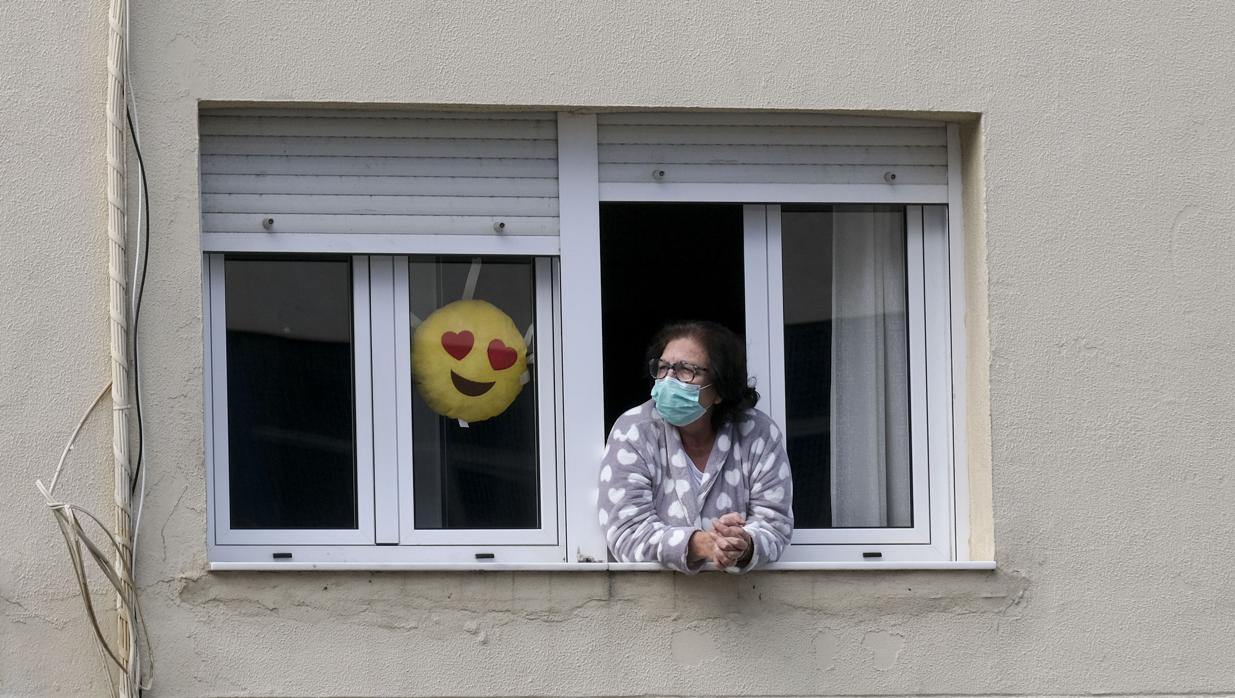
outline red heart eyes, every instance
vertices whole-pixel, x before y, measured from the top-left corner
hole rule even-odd
[[[456,360],[462,361],[470,352],[474,345],[475,339],[472,332],[465,330],[458,333],[448,331],[442,334],[441,342],[445,351]],[[494,339],[488,344],[487,353],[489,362],[494,370],[504,370],[514,365],[517,360],[517,350],[507,346],[500,339]]]
[[[459,333],[451,332],[445,332],[442,336],[441,342],[443,347],[447,353],[457,360],[461,360],[469,354],[474,344],[474,335],[469,331],[465,330]]]
[[[517,357],[516,349],[506,346],[501,340],[495,339],[489,343],[487,351],[489,361],[494,370],[502,370],[510,367],[515,364]]]

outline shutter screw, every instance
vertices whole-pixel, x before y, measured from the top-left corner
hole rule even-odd
[[[495,233],[503,233],[506,227],[506,223],[502,221],[498,221],[493,224],[493,229]]]
[[[886,183],[890,184],[894,184],[896,179],[896,173],[889,171],[884,173],[883,178]]]
[[[661,169],[652,169],[652,175],[653,179],[658,180],[663,180],[665,176],[665,170]]]
[[[269,217],[263,219],[261,223],[263,228],[268,231],[272,229],[274,224],[274,219]]]

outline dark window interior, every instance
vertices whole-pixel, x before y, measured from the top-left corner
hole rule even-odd
[[[782,234],[782,280],[785,291],[784,308],[784,329],[786,405],[786,448],[793,474],[795,526],[799,528],[830,528],[832,524],[830,461],[831,457],[831,351],[833,324],[831,316],[832,298],[832,242],[830,228],[802,231],[791,225]],[[809,214],[785,211],[785,219],[804,218]],[[830,222],[830,210],[817,215]]]
[[[670,321],[699,319],[717,321],[744,335],[745,315],[742,206],[733,204],[711,204],[605,203],[600,208],[603,357],[606,434],[621,413],[648,400],[651,383],[644,361],[647,344],[661,326]]]
[[[534,529],[540,526],[538,455],[536,443],[536,397],[534,384],[529,384],[502,415],[463,428],[457,422],[433,413],[418,392],[413,391],[414,475],[417,499],[414,524],[417,529]]]
[[[357,529],[356,471],[354,450],[351,288],[351,266],[348,260],[302,260],[227,258],[225,262],[230,514],[232,529]]]

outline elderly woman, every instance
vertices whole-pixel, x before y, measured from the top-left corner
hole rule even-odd
[[[612,553],[618,561],[654,561],[691,575],[708,563],[731,572],[743,572],[778,559],[790,539],[793,525],[791,475],[782,433],[767,415],[752,409],[759,397],[748,380],[744,342],[735,333],[716,323],[699,321],[668,325],[659,332],[648,348],[649,372],[655,380],[650,400],[621,415],[612,429],[600,472],[599,517]]]

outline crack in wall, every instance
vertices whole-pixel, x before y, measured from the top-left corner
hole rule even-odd
[[[26,625],[29,620],[40,621],[58,630],[64,629],[69,623],[65,620],[58,620],[50,616],[33,611],[17,600],[4,595],[0,595],[0,603],[3,603],[4,607],[0,614],[15,623]]]
[[[186,484],[182,489],[180,494],[170,508],[168,514],[160,528],[160,533],[161,545],[160,550],[163,561],[167,561],[167,551],[168,547],[166,537],[166,530],[168,525],[175,514],[189,488]]]

